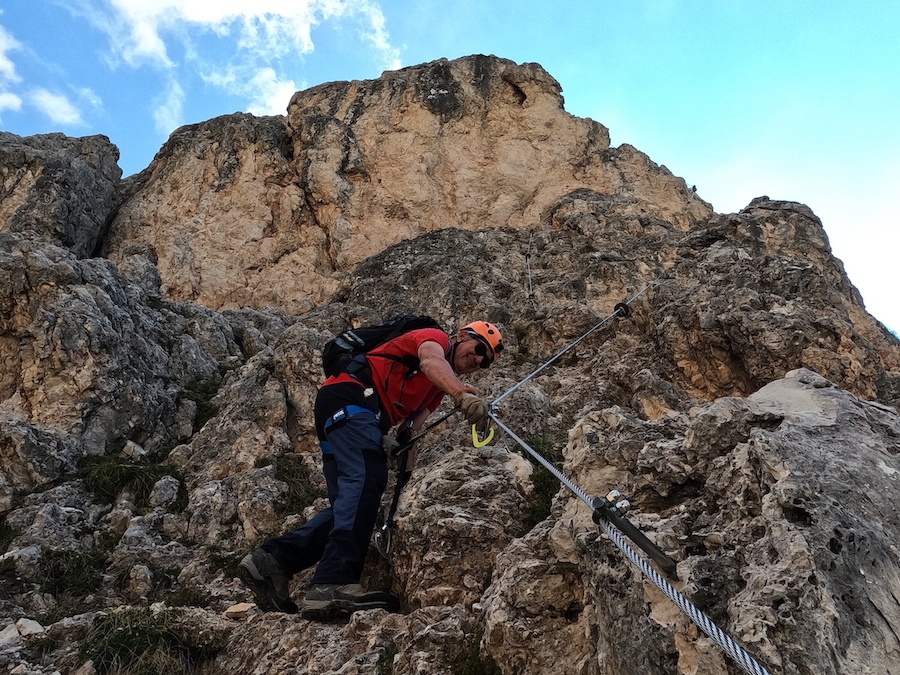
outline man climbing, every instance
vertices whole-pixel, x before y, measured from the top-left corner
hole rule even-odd
[[[469,423],[484,431],[489,423],[489,404],[458,377],[490,366],[503,349],[502,336],[496,326],[483,320],[463,326],[453,338],[437,328],[414,329],[354,359],[345,371],[324,381],[315,402],[315,422],[323,458],[323,468],[330,504],[304,525],[268,541],[240,561],[239,576],[252,591],[258,606],[265,611],[298,612],[298,607],[289,596],[289,580],[298,572],[319,563],[303,602],[302,617],[315,620],[331,620],[362,609],[396,609],[399,601],[391,593],[365,590],[359,582],[388,476],[386,445],[397,442],[387,432],[400,424],[399,434],[414,435],[448,394]]]

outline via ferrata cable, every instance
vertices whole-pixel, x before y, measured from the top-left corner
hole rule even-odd
[[[629,299],[616,305],[614,311],[599,322],[527,376],[519,381],[511,388],[492,401],[491,408],[495,410],[499,403],[575,347],[585,339],[616,317],[624,318],[630,315],[629,305],[658,283],[662,277],[658,277],[644,287]]]

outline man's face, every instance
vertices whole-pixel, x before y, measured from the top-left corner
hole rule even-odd
[[[487,368],[493,360],[494,354],[490,347],[484,342],[466,333],[462,333],[459,337],[458,344],[455,351],[452,366],[456,374],[466,374],[475,372],[481,368]]]

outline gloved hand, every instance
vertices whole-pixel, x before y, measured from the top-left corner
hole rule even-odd
[[[486,428],[490,421],[488,417],[489,407],[488,402],[470,389],[458,391],[453,397],[453,401],[463,414],[469,424],[476,425],[477,428]]]
[[[382,446],[388,456],[391,457],[395,456],[401,444],[395,436],[391,434],[386,434],[382,436]]]

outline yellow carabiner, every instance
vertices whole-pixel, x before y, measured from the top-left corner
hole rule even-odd
[[[476,425],[472,424],[472,436],[473,446],[477,448],[483,447],[489,443],[493,439],[494,435],[494,428],[492,425],[488,434],[484,440],[480,440]]]

